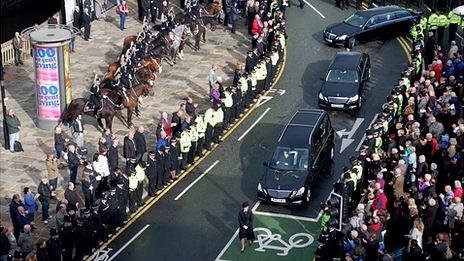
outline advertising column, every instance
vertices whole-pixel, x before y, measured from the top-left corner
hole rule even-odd
[[[50,130],[54,128],[61,119],[63,113],[72,100],[72,91],[70,73],[70,65],[69,42],[71,38],[71,32],[65,29],[57,28],[45,28],[32,32],[30,35],[34,50],[36,92],[37,112],[37,126],[42,129]]]

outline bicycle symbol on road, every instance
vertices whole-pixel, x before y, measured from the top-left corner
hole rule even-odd
[[[278,234],[274,234],[268,229],[263,227],[259,227],[254,229],[257,238],[254,242],[258,243],[259,247],[254,249],[255,251],[264,252],[267,250],[272,250],[283,251],[276,254],[282,256],[287,256],[290,250],[294,248],[303,248],[307,247],[312,244],[314,240],[313,236],[307,233],[297,233],[293,235],[289,238],[288,242],[282,239],[282,235]]]
[[[94,261],[105,261],[109,259],[109,252],[113,250],[112,248],[109,248],[105,249],[99,249],[92,254],[87,260]]]

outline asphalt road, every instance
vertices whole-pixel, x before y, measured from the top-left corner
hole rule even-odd
[[[320,79],[336,52],[343,50],[326,46],[322,41],[322,30],[329,24],[339,21],[353,12],[353,9],[341,11],[330,2],[316,1],[311,3],[325,18],[321,16],[308,6],[303,9],[292,7],[287,11],[288,39],[286,67],[273,92],[268,94],[271,98],[257,108],[210,154],[182,180],[108,245],[111,250],[108,255],[116,260],[141,260],[149,258],[153,260],[214,260],[227,243],[237,229],[237,214],[243,201],[249,201],[252,205],[256,203],[256,186],[265,168],[261,163],[269,160],[279,135],[294,112],[300,108],[317,108],[317,95],[320,85]],[[355,50],[369,53],[371,57],[372,76],[363,96],[364,100],[362,109],[357,113],[329,112],[333,127],[336,131],[345,130],[346,134],[342,138],[351,138],[353,142],[344,141],[348,146],[341,152],[342,139],[338,136],[335,142],[336,154],[332,173],[327,173],[320,177],[317,188],[313,189],[311,202],[307,208],[290,208],[260,205],[258,211],[282,213],[311,218],[316,218],[319,212],[319,204],[326,199],[332,188],[332,183],[337,179],[361,140],[365,129],[369,125],[407,61],[401,46],[395,39],[384,42],[371,42],[355,48]],[[209,172],[205,175],[180,197],[177,196],[209,168]],[[243,134],[260,118],[260,120],[244,137]],[[352,130],[353,125],[359,126]]]

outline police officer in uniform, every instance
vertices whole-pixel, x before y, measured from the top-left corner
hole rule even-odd
[[[145,162],[141,161],[135,166],[136,175],[138,182],[136,192],[136,201],[138,206],[140,206],[144,205],[143,200],[142,202],[143,190],[143,183],[145,179],[145,172],[146,166]]]
[[[198,137],[198,133],[196,125],[196,123],[195,121],[191,123],[190,130],[188,130],[190,139],[190,144],[191,142],[190,148],[188,154],[187,161],[188,165],[193,164],[197,147]]]
[[[449,23],[448,21],[448,17],[445,13],[441,13],[438,15],[437,40],[439,45],[442,45],[443,41],[443,38],[446,27],[448,27]]]
[[[190,135],[188,130],[185,130],[180,133],[180,140],[179,138],[181,157],[181,162],[180,166],[181,170],[186,170],[187,168],[188,155],[191,145]]]
[[[163,181],[164,173],[165,166],[163,165],[167,164],[167,163],[164,158],[164,153],[165,149],[164,146],[161,146],[157,149],[155,157],[157,165],[157,176],[156,189],[158,190],[162,190],[164,187]]]
[[[233,123],[231,122],[233,111],[233,107],[232,109],[233,104],[233,100],[231,87],[227,87],[224,92],[224,98],[222,99],[223,105],[223,109],[224,119],[222,123],[224,131],[229,129],[229,124]]]
[[[160,149],[164,149],[162,156],[163,177],[163,180],[164,188],[165,186],[166,188],[170,181],[170,154],[169,147],[163,147]]]
[[[215,122],[213,118],[214,110],[218,108],[218,104],[213,104],[212,106],[205,111],[204,117],[204,121],[206,125],[205,137],[205,141],[204,148],[207,150],[211,150],[211,146],[213,139],[213,133]]]
[[[137,210],[138,209],[137,204],[137,192],[138,180],[136,174],[135,168],[134,168],[128,173],[129,187],[129,199],[128,203],[129,209],[131,213],[135,213]]]
[[[202,115],[198,115],[196,119],[195,118],[197,133],[198,131],[198,136],[196,152],[195,151],[196,156],[201,157],[204,155],[203,152],[205,141],[205,134],[207,127],[204,121],[204,116]]]
[[[52,227],[50,230],[50,237],[47,241],[46,243],[47,251],[50,261],[59,261],[63,260],[61,255],[62,251],[61,241],[59,237],[59,231],[55,228],[57,227]]]
[[[156,152],[151,150],[148,154],[146,164],[146,170],[148,181],[148,195],[153,198],[156,194],[157,171],[157,164],[155,156],[156,156]]]
[[[171,179],[175,180],[178,178],[178,174],[180,170],[181,157],[179,144],[176,137],[172,137],[170,142],[169,149],[169,159],[170,171]]]
[[[216,143],[220,143],[221,142],[220,137],[223,131],[223,127],[224,115],[222,108],[220,106],[216,106],[216,107],[213,113],[214,126],[213,133],[212,141]]]
[[[100,83],[100,79],[95,74],[95,78],[90,90],[91,95],[90,95],[89,99],[91,102],[93,106],[94,110],[94,115],[97,119],[98,110],[101,109],[102,105],[102,97],[100,93],[100,89],[99,87]]]
[[[59,233],[59,237],[61,240],[62,252],[62,256],[63,260],[72,260],[73,255],[73,251],[75,247],[75,232],[73,227],[72,226],[71,216],[65,216],[63,226],[60,228]]]

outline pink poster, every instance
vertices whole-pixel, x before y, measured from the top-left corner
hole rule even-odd
[[[61,116],[60,102],[59,79],[58,59],[57,48],[55,47],[46,47],[36,46],[35,51],[36,80],[38,112],[38,118],[46,120],[59,120]]]

